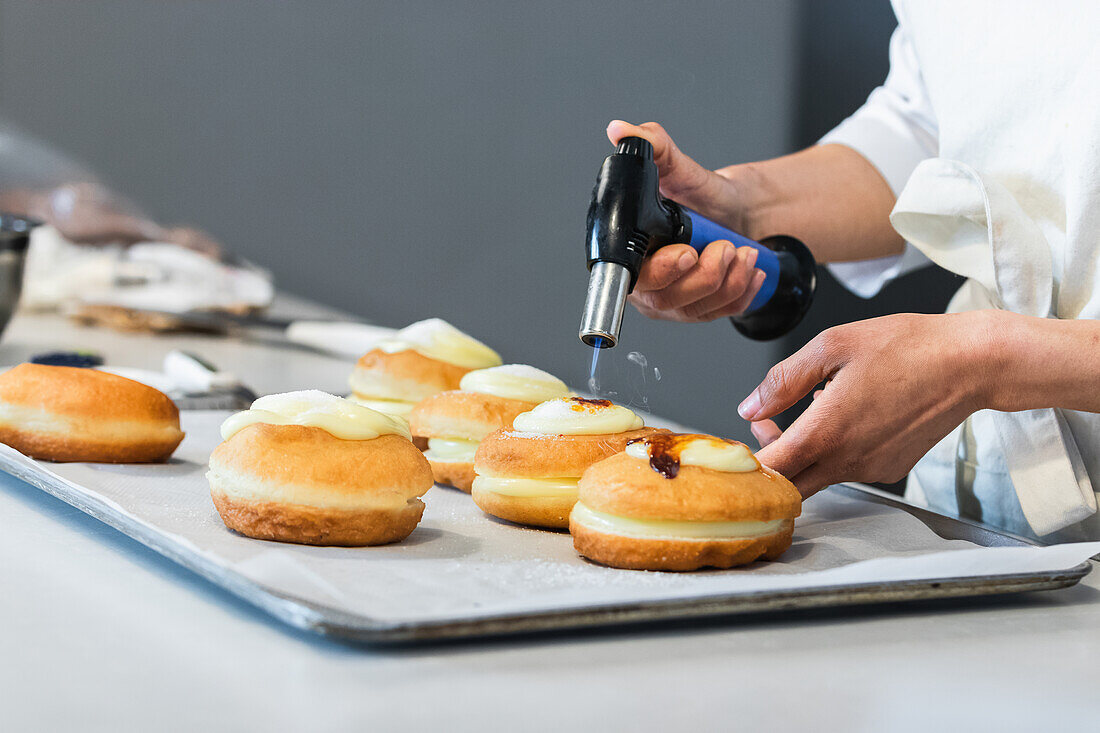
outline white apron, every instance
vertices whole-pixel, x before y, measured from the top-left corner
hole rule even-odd
[[[968,279],[949,305],[949,312],[995,308],[1043,318],[1100,318],[1100,3],[924,2],[896,3],[903,26],[910,36],[939,126],[939,156],[919,163],[899,196],[890,220],[899,233],[933,262]],[[1100,489],[1100,415],[1053,408],[1013,413],[981,411],[931,450],[910,475],[909,497],[939,511],[962,514],[1022,534],[1060,541],[1100,538],[1095,487]]]

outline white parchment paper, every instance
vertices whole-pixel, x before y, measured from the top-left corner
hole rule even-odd
[[[678,574],[616,570],[589,563],[575,555],[569,534],[521,528],[486,517],[463,492],[436,486],[425,497],[427,508],[421,525],[403,543],[375,548],[321,548],[251,540],[227,530],[212,505],[205,476],[207,457],[219,441],[218,427],[229,412],[186,412],[182,420],[187,436],[170,463],[161,465],[54,464],[33,461],[0,444],[0,465],[29,467],[58,477],[92,501],[105,503],[159,533],[168,542],[279,593],[382,622],[458,621],[502,614],[539,612],[670,599],[689,599],[766,590],[794,590],[860,583],[951,578],[1065,570],[1100,552],[1100,542],[1039,548],[1019,547],[980,548],[968,542],[943,540],[909,513],[828,490],[806,501],[802,517],[797,521],[793,547],[778,561],[731,570]]]

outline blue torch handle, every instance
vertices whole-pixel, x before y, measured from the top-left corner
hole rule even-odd
[[[775,292],[779,279],[780,264],[776,253],[766,246],[719,225],[686,207],[682,207],[684,213],[691,221],[691,238],[689,245],[700,253],[711,242],[722,240],[730,241],[737,247],[750,246],[759,251],[755,267],[765,273],[765,279],[760,289],[746,309],[745,314],[762,308],[771,298]]]

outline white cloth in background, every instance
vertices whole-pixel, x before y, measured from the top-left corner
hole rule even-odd
[[[1080,1],[1050,4],[985,0],[895,0],[899,26],[891,42],[891,75],[858,112],[821,140],[855,148],[877,167],[900,197],[890,220],[908,242],[905,255],[830,268],[857,294],[871,296],[888,280],[928,259],[968,279],[952,301],[948,311],[999,308],[1040,317],[1100,318],[1100,41],[1100,3]],[[1011,413],[981,412],[972,417],[974,478],[972,489],[982,520],[1019,533],[1064,540],[1100,537],[1095,487],[1100,486],[1100,414],[1051,409]],[[922,458],[911,475],[911,496],[942,512],[958,513],[955,479],[959,429]]]
[[[268,307],[275,296],[271,273],[248,264],[228,264],[171,243],[145,242],[126,247],[77,245],[67,240],[53,226],[41,226],[32,231],[25,269],[21,306],[45,311],[69,303],[108,305],[140,310],[183,312],[195,310],[242,310]]]

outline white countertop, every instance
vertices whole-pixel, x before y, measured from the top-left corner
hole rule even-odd
[[[412,648],[358,648],[291,630],[114,530],[14,478],[0,476],[0,730],[379,730],[435,728],[442,730],[604,729],[609,730],[942,730],[1091,729],[1100,726],[1100,573],[1094,572],[1075,588],[995,600],[944,602],[869,609],[847,609],[720,623],[687,622],[672,628],[604,631]],[[84,347],[99,350],[115,365],[156,368],[167,350],[182,345],[243,376],[258,393],[307,387],[343,391],[349,363],[307,352],[211,337],[149,337],[78,328],[53,317],[19,316],[0,344],[0,363],[13,363],[39,351]],[[306,313],[307,304],[283,297],[280,309]]]

